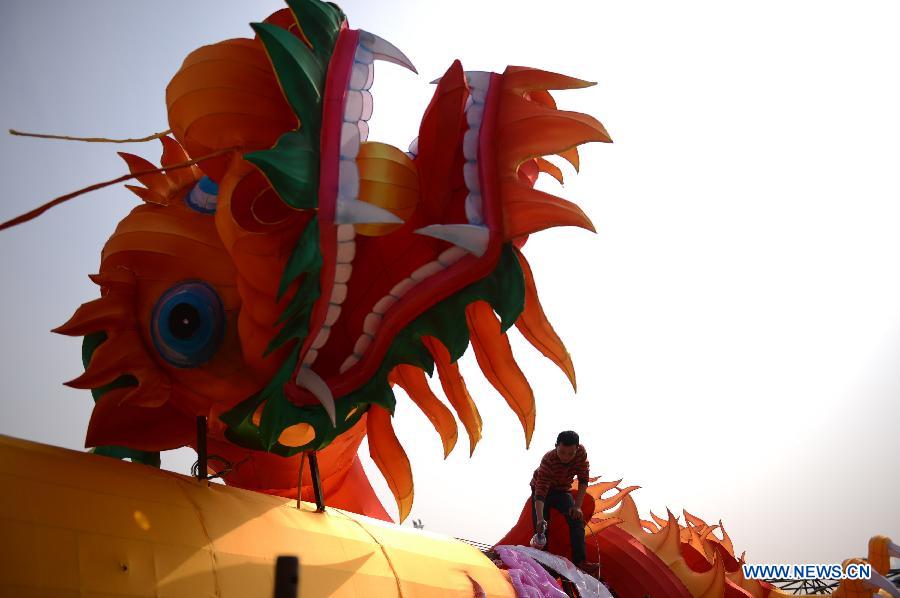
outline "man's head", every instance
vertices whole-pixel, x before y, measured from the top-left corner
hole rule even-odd
[[[556,451],[558,456],[563,463],[567,463],[573,459],[579,444],[579,437],[576,432],[569,430],[560,433],[557,438],[556,445]]]

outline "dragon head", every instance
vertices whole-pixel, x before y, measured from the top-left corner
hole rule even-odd
[[[84,337],[85,373],[68,383],[70,387],[91,389],[97,401],[87,436],[87,445],[124,445],[135,449],[154,450],[184,446],[191,443],[195,428],[191,414],[204,414],[229,408],[263,385],[242,361],[236,316],[241,306],[235,271],[218,236],[212,215],[215,208],[215,185],[196,169],[139,175],[139,181],[147,187],[129,186],[144,202],[122,220],[102,251],[99,273],[90,278],[101,287],[101,297],[81,306],[68,322],[54,332]],[[163,166],[185,161],[187,155],[176,141],[163,137]],[[138,156],[121,154],[133,172],[153,171],[153,165]]]
[[[563,181],[560,169],[544,157],[558,155],[578,168],[578,144],[611,141],[603,126],[589,115],[558,110],[549,90],[588,87],[585,81],[525,67],[509,67],[502,73],[464,71],[456,60],[439,80],[409,152],[368,140],[375,61],[387,61],[416,71],[402,51],[374,34],[351,28],[339,7],[316,0],[287,0],[288,8],[253,26],[256,38],[227,40],[190,53],[165,92],[173,139],[163,143],[199,161],[189,174],[147,175],[137,193],[155,205],[141,206],[122,222],[105,250],[99,279],[104,297],[82,307],[60,333],[106,335],[77,386],[95,388],[125,375],[139,379],[136,391],[117,390],[116,400],[100,400],[95,411],[115,412],[130,404],[220,416],[222,432],[233,444],[286,456],[326,447],[340,435],[365,423],[372,454],[406,513],[413,492],[409,464],[391,428],[395,384],[403,387],[436,427],[448,453],[458,437],[453,414],[431,392],[424,378],[436,369],[449,402],[464,425],[472,451],[481,434],[481,419],[455,363],[471,343],[481,369],[519,417],[528,443],[535,424],[533,393],[512,355],[505,332],[513,325],[575,382],[571,359],[543,313],[522,247],[530,234],[555,226],[594,227],[576,205],[533,188],[541,171]],[[191,362],[173,358],[160,338],[186,336],[191,346],[200,330],[211,339]],[[176,220],[191,240],[175,244],[166,226],[152,227],[150,212]],[[94,303],[122,313],[118,319],[95,320],[79,314]],[[146,236],[126,236],[142,217],[148,221]],[[144,250],[167,267],[143,269]],[[113,252],[118,239],[147,246]],[[190,203],[206,193],[206,213]]]

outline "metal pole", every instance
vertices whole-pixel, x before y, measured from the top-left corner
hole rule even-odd
[[[196,420],[197,438],[198,468],[197,478],[204,481],[208,476],[207,432],[207,420],[205,416],[197,416]]]
[[[297,501],[297,508],[300,509],[301,508],[302,494],[303,476],[303,472],[306,458],[306,453],[302,452],[300,457],[298,478]]]
[[[321,485],[318,465],[316,451],[310,451],[309,456],[314,493],[318,512],[324,512],[325,508],[325,504]]]
[[[297,556],[278,556],[276,561],[274,598],[297,598],[299,587],[299,561]]]

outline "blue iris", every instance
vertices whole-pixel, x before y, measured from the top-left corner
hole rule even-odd
[[[206,214],[212,214],[216,213],[217,203],[218,185],[208,177],[204,176],[194,185],[185,197],[186,204],[195,211]]]
[[[175,367],[184,368],[196,367],[210,360],[215,354],[222,340],[225,324],[224,309],[221,299],[213,288],[204,282],[193,281],[181,283],[171,288],[161,296],[154,307],[151,323],[151,333],[155,345],[162,358]]]

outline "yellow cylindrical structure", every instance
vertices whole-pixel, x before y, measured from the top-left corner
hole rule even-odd
[[[297,555],[300,560],[300,597],[339,596],[472,596],[478,587],[488,596],[515,596],[508,577],[475,548],[452,538],[390,524],[331,508],[316,514],[313,504],[297,510],[295,501],[205,482],[174,473],[94,455],[0,436],[0,524],[4,541],[0,543],[0,595],[25,598],[110,596],[190,598],[207,597],[235,598],[272,597],[274,590],[274,565],[278,555]]]

